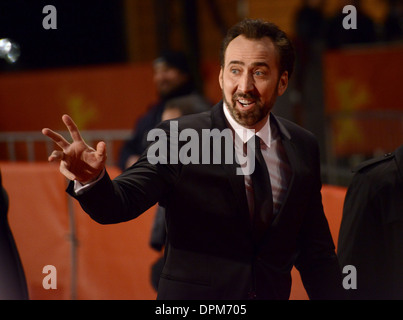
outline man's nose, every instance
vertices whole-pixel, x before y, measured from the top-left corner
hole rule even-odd
[[[253,76],[249,73],[244,73],[239,80],[238,86],[238,90],[246,93],[252,91],[254,87],[254,81]]]

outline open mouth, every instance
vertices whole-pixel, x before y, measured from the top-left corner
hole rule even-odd
[[[255,100],[238,99],[237,101],[241,108],[242,109],[248,109],[254,106],[255,104]]]

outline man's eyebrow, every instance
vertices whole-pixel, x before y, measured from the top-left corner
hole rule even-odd
[[[269,65],[265,62],[256,62],[252,63],[253,68],[254,67],[258,67],[261,66],[266,67],[270,69]],[[244,66],[245,64],[244,62],[236,60],[235,60],[228,62],[228,65],[240,65]]]
[[[265,62],[256,62],[252,64],[254,67],[258,67],[261,66],[265,67],[270,68],[268,64]]]
[[[235,60],[231,61],[227,64],[230,65],[235,65],[233,64],[238,65],[245,65],[245,63],[241,61]]]

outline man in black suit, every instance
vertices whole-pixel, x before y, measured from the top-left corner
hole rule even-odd
[[[356,288],[347,290],[348,297],[352,299],[403,299],[403,146],[399,146],[395,151],[384,156],[366,161],[361,164],[354,170],[355,174],[347,192],[344,207],[338,242],[338,253],[341,266],[351,265],[355,267],[356,275]]]
[[[231,28],[223,42],[219,82],[223,92],[223,100],[209,111],[164,122],[153,133],[159,137],[140,158],[138,162],[112,181],[105,170],[106,151],[104,142],[100,142],[95,150],[85,144],[71,118],[64,114],[63,119],[73,138],[71,144],[54,131],[46,128],[42,131],[63,149],[53,152],[48,161],[60,161],[60,171],[71,181],[68,191],[94,220],[105,224],[116,223],[133,219],[158,202],[166,209],[167,237],[164,268],[159,282],[158,299],[288,299],[291,287],[291,270],[294,265],[298,268],[310,299],[332,299],[341,297],[341,275],[332,239],[322,205],[318,145],[313,135],[293,123],[270,114],[276,99],[285,92],[293,69],[294,51],[286,35],[273,24],[257,20],[246,19]],[[203,139],[207,131],[215,141]],[[256,159],[244,157],[244,149],[247,155],[256,154]],[[224,140],[221,149],[215,145],[218,140]],[[261,147],[252,152],[252,145]],[[260,183],[263,176],[266,182]]]

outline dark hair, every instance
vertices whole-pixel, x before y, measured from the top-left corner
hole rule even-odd
[[[169,66],[173,68],[177,69],[183,73],[190,75],[191,71],[189,63],[185,53],[177,51],[164,51],[159,57],[154,60],[154,64],[161,63],[165,63]]]
[[[197,113],[208,110],[210,106],[208,102],[201,96],[197,94],[192,93],[192,94],[181,96],[174,98],[168,100],[165,105],[164,110],[174,109],[178,109],[182,115],[186,115],[190,114]]]
[[[222,43],[220,55],[221,67],[224,67],[225,55],[226,50],[230,42],[238,36],[242,35],[249,39],[260,39],[264,37],[269,37],[273,42],[278,52],[280,75],[287,70],[289,79],[290,78],[294,68],[295,52],[292,44],[285,32],[279,29],[275,24],[261,20],[249,19],[244,19],[229,29]]]

